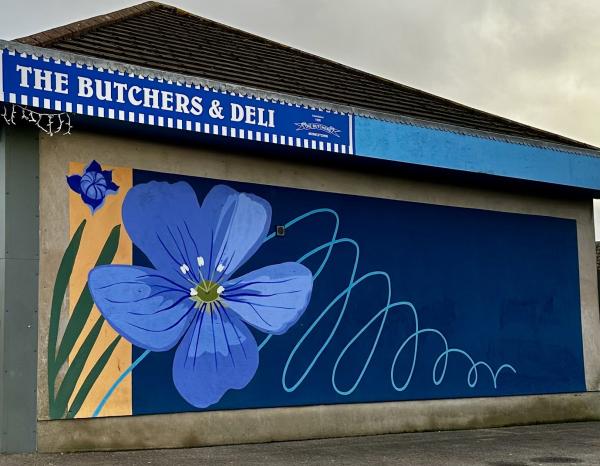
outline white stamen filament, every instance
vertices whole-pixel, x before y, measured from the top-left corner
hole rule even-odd
[[[204,282],[206,281],[203,274],[201,269],[204,265],[205,264],[204,259],[202,256],[198,256],[197,259],[198,267],[198,271],[199,275],[202,280],[202,282]]]

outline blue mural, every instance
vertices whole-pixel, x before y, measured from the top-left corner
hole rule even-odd
[[[134,266],[101,266],[91,271],[89,284],[97,306],[114,329],[134,344],[133,364],[120,378],[133,374],[132,414],[324,404],[585,391],[581,334],[576,226],[574,220],[439,206],[199,178],[134,170],[134,188],[128,192],[123,209],[123,223],[134,244]],[[134,316],[124,314],[123,301],[146,300]],[[160,316],[165,296],[169,296],[170,316]],[[284,227],[284,236],[275,235],[276,225]]]

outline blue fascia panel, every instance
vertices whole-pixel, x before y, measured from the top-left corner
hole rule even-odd
[[[355,129],[355,155],[420,165],[507,177],[524,180],[548,183],[600,191],[600,158],[593,155],[563,151],[552,148],[536,147],[528,145],[460,134],[448,131],[356,116],[354,121]]]

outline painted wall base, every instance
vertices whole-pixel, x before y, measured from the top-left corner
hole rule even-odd
[[[43,452],[70,452],[74,451],[179,448],[355,436],[410,432],[486,428],[528,424],[600,420],[600,391],[572,394],[443,400],[337,405],[192,413],[112,418],[48,421],[38,421],[38,451]]]

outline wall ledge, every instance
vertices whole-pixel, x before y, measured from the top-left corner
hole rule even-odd
[[[254,409],[91,419],[38,421],[38,452],[67,452],[97,450],[118,450],[176,448],[342,437],[425,431],[471,429],[547,423],[600,420],[600,391],[569,394],[475,398],[379,403],[366,403],[263,409]]]

